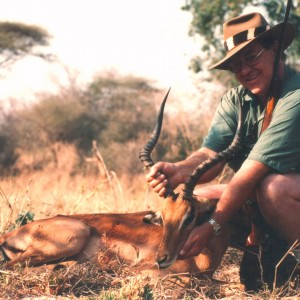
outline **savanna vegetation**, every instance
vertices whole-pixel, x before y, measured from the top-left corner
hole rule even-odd
[[[158,208],[162,201],[148,190],[144,180],[143,168],[138,158],[138,152],[151,134],[156,116],[156,110],[165,92],[158,90],[146,80],[141,78],[100,75],[85,89],[73,86],[54,95],[43,95],[36,104],[3,113],[1,127],[2,140],[0,190],[0,233],[9,230],[33,220],[60,214],[107,212],[129,212]],[[36,270],[19,267],[13,270],[0,270],[0,297],[15,299],[41,296],[70,299],[123,299],[127,296],[131,299],[204,299],[219,298],[236,299],[236,295],[245,299],[275,299],[286,292],[293,296],[297,295],[292,286],[298,283],[291,282],[288,290],[279,289],[272,292],[267,289],[258,294],[250,295],[240,290],[238,268],[241,254],[238,250],[229,249],[213,281],[191,278],[188,285],[184,285],[179,277],[167,277],[160,280],[138,273],[121,263],[117,267],[100,271],[98,266],[87,263],[53,271],[45,268]],[[202,114],[200,109],[196,116],[183,110],[179,113],[167,113],[158,147],[153,156],[155,160],[162,159],[174,160],[182,158],[198,147],[209,123],[210,115]],[[171,94],[166,110],[170,112],[173,100],[177,104],[176,97]]]
[[[161,200],[148,190],[144,179],[143,168],[138,158],[138,152],[151,134],[156,115],[156,109],[164,95],[164,91],[157,90],[146,79],[103,75],[98,77],[85,89],[72,86],[55,95],[45,95],[34,105],[4,113],[1,125],[1,135],[3,136],[0,187],[0,233],[9,230],[33,220],[60,214],[106,212],[129,212],[159,208]],[[33,269],[18,266],[13,270],[0,270],[0,297],[7,299],[28,299],[32,297],[45,297],[49,299],[122,299],[126,297],[132,299],[208,299],[219,298],[236,299],[237,296],[244,299],[276,299],[285,293],[292,296],[298,296],[292,286],[297,283],[292,282],[288,290],[279,289],[272,292],[267,289],[255,295],[248,294],[240,290],[238,271],[241,254],[238,250],[229,249],[213,280],[192,278],[186,286],[181,276],[167,277],[159,280],[137,272],[122,263],[112,268],[103,265],[103,270],[88,262],[65,269],[51,270],[45,268]],[[199,110],[197,118],[191,116],[190,112],[166,114],[162,135],[154,155],[155,159],[179,159],[198,147],[210,118]],[[170,110],[173,101],[177,102],[171,94],[166,110]]]
[[[99,74],[85,87],[72,83],[55,94],[42,93],[34,104],[1,112],[0,119],[0,234],[32,220],[60,214],[104,212],[129,212],[158,208],[161,202],[147,187],[138,154],[153,130],[158,107],[166,92],[157,88],[154,83],[144,78],[114,74]],[[238,250],[229,249],[213,280],[199,280],[192,277],[188,286],[184,286],[178,277],[167,277],[160,280],[136,273],[126,266],[121,264],[114,268],[103,271],[89,263],[55,271],[41,268],[37,270],[20,267],[10,270],[0,270],[0,299],[27,299],[37,297],[47,299],[245,299],[300,299],[299,282],[291,281],[286,289],[264,290],[256,294],[247,294],[240,289],[238,271],[241,254]],[[182,102],[171,92],[167,105],[161,138],[153,155],[154,160],[180,160],[199,147],[208,128],[214,107],[224,90],[220,89],[211,96],[210,108],[205,107],[200,98],[198,108],[192,112],[184,109]],[[206,40],[203,50],[204,56],[193,60],[191,66],[196,72],[205,68],[204,61],[219,59],[217,55],[222,47],[219,43],[220,30],[218,26],[228,14],[239,12],[248,4],[266,5],[272,19],[277,20],[282,17],[284,10],[283,1],[190,1],[182,8],[193,15],[190,34],[200,36]],[[36,55],[44,59],[54,59],[51,54],[35,51],[35,46],[46,46],[50,37],[42,28],[20,24],[1,23],[0,28],[0,41],[8,41],[0,47],[0,65],[3,69],[25,55]],[[296,7],[292,12],[293,21],[300,23]],[[297,42],[293,53],[299,53]],[[223,85],[232,82],[223,78]]]
[[[97,76],[85,89],[72,85],[59,93],[42,95],[36,104],[3,112],[0,133],[2,138],[0,192],[1,213],[0,218],[0,231],[3,232],[30,221],[58,214],[105,212],[130,212],[158,208],[161,201],[152,194],[147,192],[142,165],[137,155],[150,135],[155,125],[157,109],[166,91],[159,90],[145,79],[130,76],[104,75]],[[136,274],[121,264],[117,270],[110,270],[110,273],[99,272],[97,267],[87,264],[80,267],[75,266],[69,270],[70,276],[61,271],[57,273],[48,273],[20,275],[21,269],[13,272],[0,270],[0,297],[18,298],[26,296],[59,295],[70,297],[89,295],[106,298],[121,299],[127,294],[136,297],[144,294],[149,298],[154,292],[155,278],[146,278]],[[162,159],[174,160],[182,158],[198,147],[206,130],[210,116],[200,112],[196,115],[184,110],[170,113],[177,102],[176,95],[171,94],[167,106],[161,138],[153,156],[155,160]],[[169,293],[173,295],[180,292],[170,288]],[[14,283],[8,289],[7,281]],[[85,283],[77,285],[78,279]],[[180,293],[185,293],[183,288]]]

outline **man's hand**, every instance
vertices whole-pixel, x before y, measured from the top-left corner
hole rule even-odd
[[[146,179],[152,189],[162,197],[163,197],[166,191],[166,186],[174,191],[177,187],[181,184],[186,182],[188,178],[199,164],[209,158],[214,156],[217,153],[207,148],[202,148],[190,155],[187,159],[177,162],[173,163],[165,162],[159,162],[150,168],[150,172],[146,175]],[[218,175],[222,169],[225,163],[220,163],[210,170],[210,171],[203,175],[201,181],[206,182],[210,181]]]
[[[177,167],[175,164],[166,162],[159,162],[152,166],[149,172],[146,176],[146,179],[152,189],[162,197],[163,197],[166,191],[166,187],[167,185],[172,189],[174,189],[181,183],[178,177],[179,172]]]
[[[203,225],[195,227],[191,232],[188,237],[184,245],[180,251],[179,254],[179,259],[187,259],[185,258],[196,256],[201,252],[208,242],[213,236],[213,230],[212,226],[208,223],[204,223]]]

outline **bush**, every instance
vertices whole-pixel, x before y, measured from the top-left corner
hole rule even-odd
[[[8,135],[2,132],[0,132],[0,175],[5,175],[9,172],[10,172],[15,163],[16,163],[18,156],[16,152],[16,145],[14,139],[13,139]]]
[[[1,147],[0,163],[4,169],[14,165],[17,159],[16,148],[20,149],[27,157],[31,157],[32,167],[28,166],[28,170],[43,169],[50,163],[58,164],[60,157],[54,144],[71,144],[76,146],[77,152],[81,158],[78,163],[85,162],[84,158],[92,154],[92,141],[96,141],[104,158],[108,168],[118,173],[135,174],[143,171],[137,155],[151,135],[154,128],[158,108],[162,100],[162,95],[144,79],[129,76],[125,77],[112,77],[98,76],[85,90],[74,92],[74,87],[57,95],[42,95],[37,103],[17,111],[13,111],[5,121],[6,135],[0,135]],[[200,147],[203,135],[207,131],[200,117],[192,119],[189,114],[182,111],[171,115],[165,114],[161,137],[153,154],[155,160],[166,160],[171,161],[183,159],[193,151]]]

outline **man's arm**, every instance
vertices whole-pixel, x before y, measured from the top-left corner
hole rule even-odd
[[[260,183],[270,170],[269,167],[259,162],[251,160],[246,160],[240,169],[231,180],[223,194],[218,203],[215,211],[212,217],[220,224],[224,224],[228,222],[237,212],[256,189]]]
[[[184,160],[176,163],[158,162],[151,168],[149,173],[146,175],[146,179],[150,186],[161,196],[165,195],[167,183],[174,190],[178,185],[186,182],[188,178],[193,172],[196,167],[204,161],[211,157],[215,156],[217,153],[214,151],[203,147],[188,157]],[[225,163],[221,162],[215,166],[201,177],[199,183],[203,183],[208,182],[215,178],[221,171]]]
[[[256,189],[260,183],[270,170],[270,168],[259,162],[250,160],[246,160],[238,172],[234,176],[223,193],[212,216],[213,219],[222,226],[228,222],[237,212]],[[181,258],[185,258],[197,255],[201,252],[203,248],[213,236],[213,227],[208,223],[206,223],[201,226],[196,227],[190,234],[180,253]]]
[[[195,152],[191,155],[185,160],[181,162],[176,163],[180,168],[181,164],[183,166],[181,171],[183,176],[184,182],[183,180],[183,184],[193,172],[195,169],[197,167],[204,161],[208,159],[217,155],[217,152],[205,147],[203,147],[196,152]],[[217,164],[217,165],[213,167],[204,174],[201,177],[198,183],[204,183],[209,182],[218,176],[222,170],[225,164],[225,162],[221,162]]]

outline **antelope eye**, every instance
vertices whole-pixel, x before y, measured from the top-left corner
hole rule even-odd
[[[186,228],[188,226],[194,221],[195,217],[195,216],[194,214],[190,214],[184,221],[183,226],[182,224],[182,228]]]

